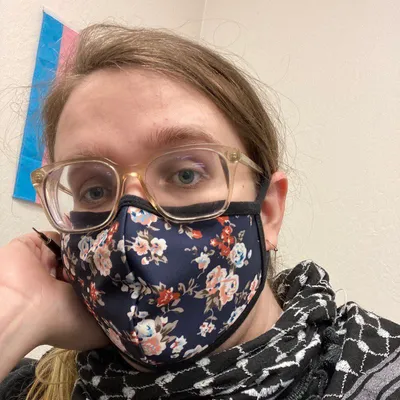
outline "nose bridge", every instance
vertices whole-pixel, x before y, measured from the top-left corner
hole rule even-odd
[[[136,178],[138,179],[139,177],[139,173],[134,171],[129,171],[131,172],[125,172],[123,175],[123,181],[127,181],[125,180],[129,178],[129,177]]]
[[[141,182],[141,178],[139,173],[135,171],[131,171],[123,174],[122,178],[123,190],[123,194],[129,194],[137,196],[144,198],[145,197],[144,190],[144,189]]]

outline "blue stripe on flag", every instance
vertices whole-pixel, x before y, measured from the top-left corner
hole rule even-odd
[[[44,146],[42,142],[42,137],[43,127],[40,114],[41,110],[41,106],[48,92],[50,83],[54,80],[57,71],[61,42],[63,31],[63,25],[58,21],[46,13],[43,13],[43,19],[36,60],[25,127],[22,142],[17,174],[13,197],[29,201],[35,202],[36,194],[30,180],[30,172],[42,165]]]

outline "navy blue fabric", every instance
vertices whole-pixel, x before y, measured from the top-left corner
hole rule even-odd
[[[268,254],[265,249],[259,215],[245,215],[225,216],[186,225],[170,223],[154,213],[129,205],[124,202],[121,206],[113,224],[99,232],[64,235],[62,243],[64,262],[75,289],[105,332],[124,355],[144,365],[169,365],[202,356],[216,348],[231,335],[242,322],[254,304],[265,283],[266,270]]]

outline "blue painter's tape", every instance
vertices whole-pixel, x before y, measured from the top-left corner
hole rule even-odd
[[[42,142],[42,137],[43,127],[40,114],[41,112],[41,106],[48,92],[51,82],[55,79],[59,58],[60,49],[63,30],[63,25],[47,13],[43,13],[43,19],[32,83],[32,87],[23,137],[13,197],[19,199],[35,202],[36,194],[34,189],[30,181],[30,172],[42,165],[44,146]]]

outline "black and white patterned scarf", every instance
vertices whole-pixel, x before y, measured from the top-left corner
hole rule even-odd
[[[397,361],[400,369],[400,352],[395,350],[400,347],[400,326],[363,310],[354,303],[348,303],[337,310],[327,272],[312,262],[308,261],[300,264],[294,269],[282,272],[274,281],[274,289],[284,311],[281,317],[269,331],[254,340],[220,353],[203,358],[185,369],[160,373],[149,373],[137,372],[122,359],[114,347],[80,353],[77,358],[79,377],[72,395],[72,400],[94,400],[125,399],[146,400],[170,398],[174,400],[203,398],[222,399],[286,399],[290,400],[311,399],[336,399],[345,397],[349,399],[370,399],[359,394],[367,392],[369,380],[364,378],[382,364],[386,360]],[[380,384],[385,388],[380,378]]]

